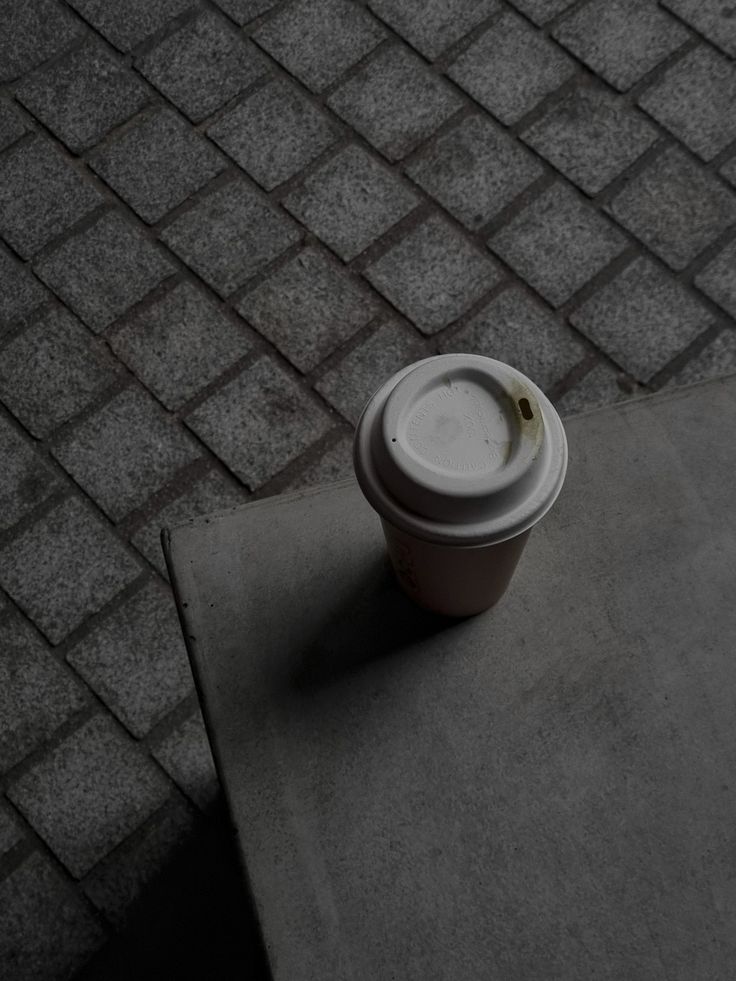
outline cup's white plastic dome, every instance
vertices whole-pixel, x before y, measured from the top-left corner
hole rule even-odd
[[[354,468],[365,497],[380,515],[398,528],[434,543],[454,545],[481,545],[504,541],[532,527],[553,504],[563,484],[567,463],[567,443],[562,423],[552,404],[532,381],[510,365],[478,355],[450,354],[419,361],[394,375],[372,397],[359,420],[354,443]]]

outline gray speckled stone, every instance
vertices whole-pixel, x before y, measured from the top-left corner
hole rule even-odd
[[[475,0],[469,4],[466,0],[370,0],[370,6],[376,14],[414,47],[432,60],[470,31],[483,20],[500,10],[499,0]]]
[[[0,860],[18,844],[23,840],[23,832],[17,819],[13,816],[8,808],[4,807],[0,807]]]
[[[70,5],[87,21],[114,45],[124,51],[130,50],[162,27],[171,19],[191,6],[191,0],[156,0],[155,4],[147,0],[120,0],[112,4],[107,0],[69,0]]]
[[[377,313],[378,305],[375,299],[361,283],[346,273],[337,262],[320,251],[311,247],[304,250],[253,290],[244,296],[237,306],[238,311],[269,340],[302,372],[310,371],[362,326],[369,322]]]
[[[570,315],[570,321],[624,369],[642,382],[647,382],[712,323],[711,315],[684,286],[648,258],[638,258]]]
[[[4,248],[0,246],[0,340],[8,330],[20,324],[42,303],[50,298],[50,294],[40,282]]]
[[[225,13],[242,26],[268,11],[277,4],[280,0],[216,0],[217,4]]]
[[[573,0],[511,0],[511,2],[517,9],[539,25],[544,24],[570,6]]]
[[[720,170],[720,174],[736,188],[736,157],[733,157],[723,165]]]
[[[25,121],[11,103],[4,101],[0,101],[0,151],[11,145],[29,130]]]
[[[662,0],[663,5],[674,13],[730,56],[736,58],[736,14],[733,4],[725,0]]]
[[[34,451],[29,441],[22,436],[0,415],[0,458],[3,462],[0,472],[0,530],[5,530],[11,527],[25,514],[59,489],[58,477]]]
[[[153,750],[153,755],[179,787],[201,810],[207,811],[221,792],[201,714],[198,709],[196,713],[175,729]]]
[[[554,402],[556,407],[563,416],[572,415],[610,405],[622,400],[632,398],[641,393],[645,394],[645,390],[638,391],[634,385],[626,381],[626,376],[617,372],[604,363],[598,363],[570,390]]]
[[[353,476],[352,448],[353,444],[351,437],[342,434],[336,444],[329,449],[315,462],[290,482],[288,486],[288,490],[296,490],[309,487],[325,485]]]
[[[171,785],[161,771],[110,718],[97,715],[85,723],[10,785],[8,796],[69,871],[77,878],[81,877],[165,802],[171,792]]]
[[[732,242],[696,275],[694,282],[698,288],[736,319],[736,242]]]
[[[485,293],[500,281],[502,274],[497,264],[471,244],[441,216],[435,215],[410,232],[364,272],[365,276],[384,296],[425,334],[432,334],[442,329],[460,316]]]
[[[691,361],[680,370],[668,383],[668,387],[696,383],[736,372],[736,331],[732,328],[726,328],[712,341]]]
[[[52,57],[71,45],[84,32],[84,27],[59,4],[51,0],[1,0],[0,5],[0,22],[4,26],[0,36],[0,84],[20,77],[38,64]]]

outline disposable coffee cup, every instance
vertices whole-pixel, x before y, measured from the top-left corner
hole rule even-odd
[[[371,397],[359,420],[354,441],[354,467],[360,487],[381,520],[392,565],[402,589],[421,606],[448,616],[470,616],[493,606],[506,591],[532,529],[553,505],[563,485],[567,464],[567,443],[563,425],[554,407],[539,388],[520,371],[500,361],[477,355],[449,354],[418,361],[395,374]]]

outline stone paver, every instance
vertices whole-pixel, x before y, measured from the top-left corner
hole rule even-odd
[[[453,63],[447,73],[485,108],[505,124],[511,125],[536,106],[542,98],[562,85],[575,72],[575,65],[563,50],[512,13],[505,13]]]
[[[683,26],[654,3],[637,0],[592,0],[561,21],[552,31],[553,36],[592,70],[620,91],[626,91],[669,55],[689,39],[690,34]]]
[[[289,211],[346,261],[352,259],[415,207],[419,202],[415,194],[399,182],[393,174],[384,168],[360,147],[350,145],[308,177],[301,186],[286,197],[284,203]]]
[[[147,88],[99,41],[92,38],[61,60],[28,76],[16,90],[16,97],[35,117],[39,119],[75,153],[79,153],[97,143],[104,134],[130,117],[149,100]]]
[[[736,220],[736,196],[711,174],[701,169],[694,160],[677,148],[672,148],[626,184],[621,192],[612,199],[607,209],[623,225],[674,269],[683,269],[712,241]]]
[[[489,242],[490,247],[555,307],[564,303],[594,275],[623,250],[626,243],[622,235],[597,212],[587,206],[566,186],[556,183],[525,208]]]
[[[11,103],[4,101],[0,101],[0,151],[11,145],[15,142],[28,131],[28,127],[25,121]]]
[[[175,608],[170,593],[154,582],[150,582],[111,614],[108,618],[68,652],[67,660],[108,707],[135,737],[141,738],[184,698],[192,691],[193,683]]]
[[[126,838],[145,818],[163,805],[171,792],[171,784],[157,767],[109,717],[96,715],[64,740],[10,786],[8,796],[69,871],[79,879],[116,845]]]
[[[247,24],[268,11],[277,4],[280,0],[217,0],[217,5],[229,16],[241,26]]]
[[[498,283],[502,275],[496,263],[467,241],[447,220],[434,216],[407,234],[402,240],[366,269],[365,275],[374,287],[425,334],[432,334],[442,329],[460,316],[485,293]]]
[[[219,794],[220,789],[201,713],[198,711],[178,727],[153,751],[153,755],[180,788],[201,810],[206,811],[213,803]]]
[[[733,5],[724,0],[661,0],[662,4],[731,57],[736,57],[736,18]]]
[[[353,473],[352,452],[353,442],[350,436],[342,435],[334,446],[329,449],[313,464],[307,468],[288,484],[288,490],[296,490],[309,487],[325,485],[351,477]]]
[[[377,313],[378,305],[373,296],[355,279],[348,277],[336,261],[319,250],[310,247],[305,249],[241,299],[237,307],[242,316],[277,347],[303,373],[312,370],[358,329],[368,323]]]
[[[76,9],[83,18],[120,50],[127,51],[136,46],[162,27],[171,19],[182,13],[191,6],[191,0],[158,0],[154,3],[149,0],[118,0],[114,3],[110,3],[106,0],[69,0],[70,5]]]
[[[474,230],[485,224],[544,173],[542,167],[534,157],[486,117],[474,115],[463,119],[461,123],[435,140],[425,152],[407,166],[407,172],[413,180],[467,227]]]
[[[164,413],[146,392],[131,386],[117,395],[55,444],[53,454],[65,469],[106,513],[116,521],[140,506],[184,467],[203,454],[195,442]]]
[[[0,235],[24,258],[29,258],[46,244],[101,203],[102,199],[96,189],[86,182],[72,166],[48,140],[38,137],[11,148],[0,156]]]
[[[114,210],[101,216],[94,224],[66,240],[61,246],[40,260],[34,267],[38,276],[93,330],[101,331],[176,270],[158,246],[144,237],[132,224]]]
[[[337,133],[326,116],[300,95],[296,87],[282,79],[274,79],[259,89],[208,128],[207,133],[229,156],[266,190],[270,190],[295,175],[336,141]]]
[[[154,223],[208,182],[227,166],[227,161],[172,111],[164,109],[137,121],[92,157],[89,163],[112,189],[148,223]]]
[[[603,363],[598,363],[574,387],[563,396],[555,401],[555,406],[563,416],[572,415],[592,410],[634,397],[644,392],[624,386],[621,381],[626,377]]]
[[[570,6],[573,0],[511,0],[513,6],[530,18],[536,24],[541,25],[546,23],[563,12],[566,8]]]
[[[187,424],[203,441],[250,489],[255,490],[295,459],[330,428],[331,422],[326,413],[313,403],[289,376],[265,356],[239,375],[187,417]]]
[[[501,10],[499,0],[479,0],[470,4],[463,0],[370,0],[369,5],[376,15],[388,24],[401,36],[430,60],[436,59],[443,51],[456,42],[485,19]]]
[[[60,488],[61,484],[54,473],[34,450],[31,443],[12,427],[4,417],[0,416],[0,460],[4,461],[0,475],[0,532],[10,528],[28,512],[41,503]]]
[[[252,344],[244,327],[236,323],[191,283],[183,282],[134,315],[110,336],[110,344],[115,352],[159,400],[169,409],[178,408],[240,359],[250,352]]]
[[[36,437],[44,438],[92,402],[119,377],[119,370],[100,341],[90,336],[89,331],[71,314],[63,308],[50,310],[11,342],[4,350],[0,362],[0,394],[6,405]]]
[[[10,812],[6,807],[0,807],[0,860],[20,843],[23,841],[23,831],[18,820]]]
[[[735,187],[736,187],[736,157],[733,157],[722,166],[720,170],[721,175]]]
[[[499,294],[460,330],[441,344],[442,352],[468,352],[494,358],[516,366],[546,391],[559,381],[582,360],[585,351],[573,332],[526,292],[514,286]]]
[[[683,367],[673,378],[669,384],[677,386],[705,381],[709,379],[736,372],[736,330],[727,327],[692,360]]]
[[[0,584],[53,644],[58,643],[90,615],[96,612],[139,575],[140,567],[113,533],[77,498],[68,498],[0,550]]]
[[[330,96],[326,103],[351,126],[392,161],[402,158],[427,138],[463,104],[461,99],[440,76],[430,71],[419,57],[401,47],[393,46],[384,48],[360,70]]]
[[[736,242],[732,242],[696,275],[694,282],[699,289],[714,301],[736,320]]]
[[[82,35],[84,28],[59,4],[53,0],[26,0],[20,3],[15,0],[0,0],[0,22],[4,26],[0,36],[0,84],[13,80],[41,63],[63,51]]]
[[[12,257],[6,249],[0,247],[0,343],[5,334],[19,325],[43,303],[51,296],[43,285],[32,275],[28,269]]]
[[[712,316],[682,285],[656,264],[647,258],[637,258],[612,281],[603,287],[570,316],[570,321],[625,370],[642,382],[647,382],[712,323]]]

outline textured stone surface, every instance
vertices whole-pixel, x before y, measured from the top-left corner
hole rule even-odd
[[[469,117],[434,141],[429,149],[408,165],[407,172],[420,186],[470,229],[476,229],[486,223],[544,172],[534,157],[486,117],[473,115]]]
[[[90,160],[91,166],[146,222],[153,223],[209,181],[226,166],[226,160],[170,110],[164,109],[137,122],[108,144]]]
[[[100,331],[142,298],[165,278],[174,272],[174,267],[159,247],[147,239],[128,221],[115,211],[106,213],[92,225],[72,237],[37,263],[35,269],[40,278],[94,330]]]
[[[208,399],[187,418],[187,423],[230,469],[252,489],[258,488],[295,459],[330,428],[330,420],[326,413],[313,403],[288,375],[268,358],[263,357]]]
[[[6,332],[22,323],[37,307],[48,299],[50,295],[43,285],[20,263],[4,248],[0,245],[0,342]]]
[[[675,375],[669,384],[679,386],[703,381],[736,372],[736,331],[732,328],[726,328],[697,355],[693,360],[688,363]]]
[[[4,149],[19,139],[28,129],[26,122],[10,102],[0,101],[0,150]]]
[[[581,85],[524,132],[522,138],[567,177],[590,195],[596,194],[639,158],[658,138],[658,132],[643,116],[630,108],[602,89]]]
[[[67,660],[133,735],[140,739],[184,698],[192,691],[193,682],[173,601],[167,591],[153,580],[130,598],[67,653]]]
[[[505,124],[511,125],[536,106],[539,101],[566,81],[575,71],[575,65],[560,48],[543,35],[537,32],[513,13],[505,13],[448,68],[448,74],[485,108]]]
[[[217,5],[229,16],[239,24],[243,25],[253,20],[268,11],[278,3],[278,0],[217,0]]]
[[[0,234],[23,258],[29,258],[48,242],[90,211],[102,201],[99,193],[79,175],[48,140],[37,137],[13,148],[0,156]]]
[[[708,46],[700,46],[686,55],[667,71],[664,77],[639,97],[638,104],[704,160],[710,160],[736,138],[736,113],[732,110],[736,99],[736,68],[731,61]]]
[[[591,410],[639,395],[636,389],[625,384],[626,377],[603,363],[598,363],[574,387],[563,396],[555,401],[556,408],[563,416],[572,415]]]
[[[736,57],[736,17],[733,6],[725,0],[662,0],[662,4],[732,57]]]
[[[695,162],[678,148],[671,148],[630,181],[607,207],[611,214],[674,269],[679,270],[685,267],[708,245],[736,219],[736,196],[712,175],[698,167]]]
[[[130,387],[117,395],[58,442],[53,449],[54,456],[103,510],[116,521],[139,507],[181,469],[201,455],[201,450],[191,438],[165,414],[148,394],[136,387]]]
[[[8,808],[4,807],[0,807],[0,860],[17,845],[23,840],[23,832],[16,817],[13,816]]]
[[[70,978],[105,941],[105,933],[85,901],[62,876],[45,856],[34,852],[0,884],[0,963],[11,981],[38,981],[42,978]]]
[[[84,29],[61,5],[51,0],[0,0],[0,21],[4,29],[0,33],[0,84],[13,80],[42,62],[63,51],[81,35]]]
[[[736,320],[736,242],[733,241],[697,274],[694,281],[697,287],[714,301]]]
[[[400,159],[426,139],[462,105],[462,100],[440,76],[430,71],[419,57],[398,46],[385,47],[359,71],[329,97],[328,105],[352,127],[391,160]]]
[[[97,611],[139,575],[140,568],[112,532],[93,515],[90,508],[75,498],[69,498],[59,505],[16,538],[0,552],[0,584],[54,644],[59,642],[88,616]]]
[[[88,703],[88,697],[83,688],[59,662],[48,647],[22,617],[13,613],[0,616],[0,631],[2,635],[2,655],[0,659],[0,767],[4,772],[21,761],[28,753],[39,747],[72,715]]]
[[[304,250],[253,290],[244,296],[237,306],[238,311],[266,337],[301,371],[310,371],[357,330],[376,315],[378,306],[372,295],[357,281],[346,274],[337,262],[320,251],[311,247]]]
[[[169,781],[109,717],[97,715],[80,727],[11,785],[8,792],[10,798],[69,871],[80,878],[165,802],[171,791]]]
[[[231,292],[301,238],[299,230],[287,217],[244,183],[232,182],[201,199],[193,208],[179,217],[162,232],[162,237],[171,248],[223,297]]]
[[[3,351],[0,361],[0,394],[8,407],[36,437],[43,438],[83,409],[115,381],[119,373],[107,350],[74,316],[64,309],[53,308],[13,340]]]
[[[117,48],[126,51],[136,46],[171,20],[192,5],[190,0],[156,0],[155,4],[147,0],[119,0],[113,4],[106,0],[69,0],[70,4],[91,24]]]
[[[402,367],[427,355],[418,338],[391,320],[383,325],[320,378],[314,387],[354,426],[368,399],[381,383]]]
[[[409,233],[364,272],[366,277],[385,297],[424,333],[432,334],[442,329],[460,316],[486,292],[499,282],[501,274],[497,264],[473,246],[443,218],[435,215]]]
[[[648,258],[638,258],[570,315],[570,321],[625,370],[641,381],[647,382],[712,323],[712,316],[680,283]]]
[[[266,66],[262,57],[248,40],[226,27],[222,20],[206,10],[137,60],[137,65],[145,77],[193,121],[200,122],[264,74]]]
[[[499,0],[481,0],[470,3],[463,0],[397,0],[370,0],[370,6],[377,15],[423,54],[432,60],[488,17],[500,10]]]
[[[337,135],[325,116],[300,95],[296,87],[277,77],[209,126],[207,133],[227,154],[265,189],[270,190],[302,169],[334,142]]]
[[[96,144],[110,130],[130,117],[149,100],[148,92],[138,78],[111,54],[101,42],[92,38],[61,60],[41,69],[23,81],[15,93],[20,102],[39,119],[76,154]]]
[[[514,285],[493,299],[460,330],[441,344],[443,352],[470,352],[493,358],[513,365],[526,374],[545,391],[561,380],[584,356],[585,351],[573,332],[522,289]]]
[[[627,90],[688,39],[690,35],[685,28],[654,3],[637,0],[595,0],[583,6],[553,29],[552,35],[597,74],[601,76],[619,91]]]
[[[729,160],[721,167],[720,172],[723,177],[736,187],[736,157],[734,157]]]
[[[308,467],[290,482],[287,489],[292,490],[330,484],[349,477],[353,475],[352,451],[352,439],[346,435],[342,435],[334,446],[329,449],[314,463]]]
[[[315,91],[322,90],[368,53],[384,36],[384,30],[361,7],[336,0],[297,0],[282,10],[259,29],[255,35],[257,42],[292,74]]]
[[[547,22],[570,6],[573,0],[511,0],[513,6],[528,17],[537,24],[543,24]]]
[[[566,186],[556,183],[525,208],[489,242],[491,248],[507,262],[546,299],[555,306],[561,305],[605,265],[624,249],[624,237],[598,213],[589,208]]]
[[[3,463],[0,473],[0,532],[10,528],[26,513],[42,502],[51,494],[58,490],[60,485],[56,476],[41,458],[33,449],[29,441],[22,436],[0,415],[0,459]]]
[[[238,325],[191,284],[185,281],[136,314],[110,337],[112,349],[134,372],[139,379],[170,409],[176,409],[251,350],[251,342],[244,327]]]
[[[153,750],[153,755],[180,788],[200,809],[205,811],[210,808],[220,793],[220,789],[201,713],[198,711],[175,729]]]
[[[284,200],[285,207],[346,261],[352,259],[409,212],[418,202],[417,197],[362,149],[352,145],[347,147],[306,179],[301,187],[290,193]]]

